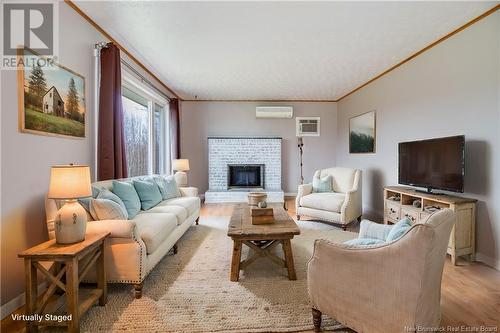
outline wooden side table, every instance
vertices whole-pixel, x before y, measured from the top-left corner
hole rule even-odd
[[[91,235],[87,235],[84,241],[70,245],[57,244],[54,239],[21,252],[18,256],[24,258],[25,264],[26,292],[26,309],[25,314],[34,320],[25,321],[27,332],[38,332],[38,326],[67,326],[69,332],[79,332],[80,326],[80,318],[97,300],[102,307],[107,301],[107,285],[104,264],[104,242],[109,233],[102,233]],[[97,268],[97,289],[86,288],[79,289],[79,284],[95,263]],[[48,287],[38,302],[37,297],[37,269],[48,279]],[[49,302],[57,287],[65,292],[59,299],[66,300],[65,304],[59,301]],[[60,269],[48,270],[39,263],[48,261],[56,264],[52,266]],[[56,312],[53,314],[44,312],[49,307],[53,307]],[[87,259],[82,264],[79,270],[79,262],[83,259]],[[47,306],[52,302],[56,306]]]

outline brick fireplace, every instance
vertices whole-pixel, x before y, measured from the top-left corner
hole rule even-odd
[[[282,139],[277,137],[208,137],[208,146],[209,189],[205,194],[205,202],[245,202],[249,191],[262,191],[268,193],[268,202],[283,202],[284,194],[281,188],[281,147]]]

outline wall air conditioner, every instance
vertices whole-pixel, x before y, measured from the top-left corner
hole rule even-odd
[[[282,118],[291,119],[293,115],[293,107],[283,106],[263,106],[259,107],[256,107],[256,118]]]
[[[296,135],[299,136],[320,136],[320,117],[296,117]]]

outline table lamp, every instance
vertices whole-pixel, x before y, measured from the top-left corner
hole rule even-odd
[[[176,159],[172,162],[173,164],[172,169],[178,172],[175,173],[176,177],[175,177],[178,182],[178,186],[187,186],[187,173],[184,171],[188,171],[190,170],[189,165],[189,160],[187,159]]]
[[[51,168],[50,182],[48,198],[61,200],[65,200],[65,204],[58,211],[54,222],[56,242],[60,244],[69,244],[83,241],[85,238],[87,219],[86,211],[77,201],[78,198],[88,197],[92,196],[89,166],[77,165],[69,164],[71,165],[58,165]]]

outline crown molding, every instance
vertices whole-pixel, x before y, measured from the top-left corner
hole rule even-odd
[[[117,47],[142,69],[151,76],[164,88],[176,98],[182,101],[178,94],[176,93],[169,87],[164,83],[152,72],[133,55],[122,45],[106,31],[86,14],[71,0],[64,0],[65,3],[74,10],[84,19],[97,30],[102,34],[110,41],[114,43]]]
[[[236,103],[240,102],[241,103],[249,102],[258,103],[283,103],[329,103],[336,102],[336,100],[309,99],[184,99],[183,102],[225,102],[232,103],[230,102]]]
[[[402,61],[391,67],[368,81],[349,92],[336,100],[336,102],[340,101],[350,95],[354,93],[373,82],[406,63],[439,44],[458,33],[462,31],[486,17],[494,13],[500,9],[500,4],[497,4],[496,6],[487,11],[458,28],[437,40],[420,50],[414,53]]]

